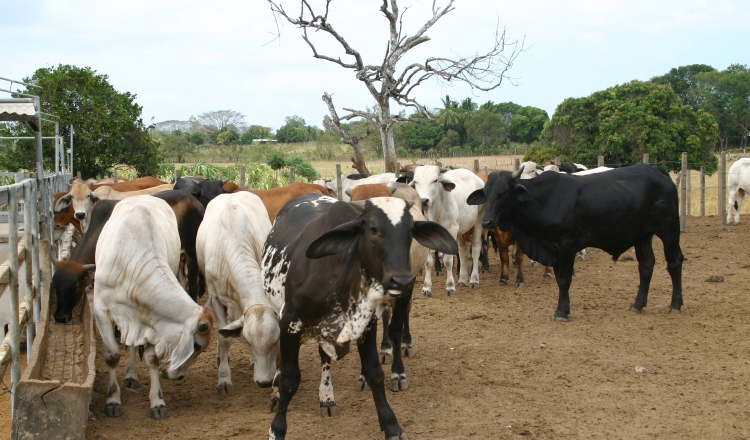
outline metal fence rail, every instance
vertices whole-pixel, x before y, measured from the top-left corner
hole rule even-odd
[[[10,295],[11,316],[8,333],[0,345],[0,378],[4,376],[9,365],[11,369],[11,409],[15,404],[15,390],[20,378],[20,345],[21,333],[25,328],[26,332],[27,355],[31,353],[37,329],[40,322],[41,296],[48,291],[48,286],[42,285],[42,270],[50,274],[52,270],[50,255],[40,255],[40,249],[51,249],[52,253],[57,246],[48,246],[53,239],[53,221],[54,215],[52,201],[54,193],[66,190],[71,174],[50,174],[44,176],[40,186],[36,177],[25,179],[13,184],[0,187],[0,207],[7,207],[8,229],[8,260],[0,266],[0,298],[6,294]],[[27,275],[23,278],[27,289],[25,298],[19,298],[19,266],[25,262]],[[23,222],[19,221],[19,211],[22,206]],[[18,240],[23,229],[23,241]]]

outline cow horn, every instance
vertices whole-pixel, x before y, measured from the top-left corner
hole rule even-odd
[[[448,170],[446,168],[440,167],[439,170],[441,174],[447,172]]]
[[[517,169],[517,170],[513,172],[511,176],[513,179],[517,179],[522,173],[523,169],[523,166],[522,166]]]
[[[543,168],[540,164],[536,164],[535,163],[536,169],[540,170],[544,170],[544,166]]]
[[[84,272],[95,271],[96,265],[97,264],[86,264],[82,265],[82,267],[83,271],[84,269]]]
[[[363,200],[359,201],[353,201],[349,203],[356,209],[361,212],[363,212],[365,208],[365,201]]]
[[[484,171],[487,176],[491,173],[490,169],[486,166],[484,167]]]

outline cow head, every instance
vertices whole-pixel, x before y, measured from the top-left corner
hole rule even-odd
[[[269,305],[252,305],[245,310],[241,319],[235,320],[219,330],[219,334],[224,337],[243,337],[250,347],[251,361],[254,361],[254,379],[257,385],[263,388],[270,387],[277,369],[277,358],[279,351],[279,342],[280,334],[278,313],[277,315]]]
[[[419,166],[414,169],[414,179],[408,184],[415,189],[419,195],[424,208],[428,209],[435,200],[441,197],[441,192],[449,192],[453,190],[456,185],[450,178],[445,176],[446,169],[436,166],[428,165],[426,166]]]
[[[162,371],[162,376],[167,379],[182,379],[188,369],[195,361],[200,353],[204,351],[210,343],[211,335],[214,325],[214,315],[212,309],[208,307],[200,307],[200,315],[192,321],[184,324],[176,346],[173,350],[166,368]]]
[[[383,287],[383,292],[393,296],[399,296],[405,290],[412,290],[414,282],[409,261],[409,251],[412,237],[426,247],[450,254],[457,254],[457,245],[455,239],[441,226],[434,222],[422,221],[414,222],[409,210],[411,203],[393,197],[378,197],[363,201],[354,202],[350,204],[360,211],[359,215],[351,221],[343,224],[324,234],[311,243],[306,252],[306,256],[313,259],[346,252],[358,255],[366,276],[379,282]]]
[[[206,208],[210,201],[222,194],[228,193],[224,189],[224,185],[230,180],[206,180],[202,181],[198,184],[200,188],[200,201]]]
[[[54,313],[55,321],[59,323],[72,323],[72,311],[80,301],[89,282],[89,276],[95,268],[95,264],[90,264],[82,265],[76,262],[70,261],[63,261],[55,264],[55,273],[53,276],[50,288],[50,294],[56,296],[56,309]]]
[[[91,191],[91,184],[82,183],[78,184],[71,184],[69,193],[59,199],[56,203],[54,207],[55,212],[60,212],[69,208],[72,204],[75,219],[80,222],[84,232],[88,230],[88,221],[94,204],[99,201],[99,197]]]
[[[514,172],[502,171],[491,172],[484,187],[473,192],[467,199],[468,205],[475,205],[486,204],[484,215],[482,221],[482,226],[489,229],[497,227],[502,223],[508,220],[513,212],[515,202],[524,202],[530,200],[531,196],[529,192],[518,180],[524,170],[523,166]]]

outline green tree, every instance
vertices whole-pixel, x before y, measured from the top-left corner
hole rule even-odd
[[[549,117],[546,111],[532,106],[520,107],[517,112],[511,117],[510,124],[510,138],[514,141],[529,144],[539,140],[545,124],[549,121]]]
[[[276,137],[279,142],[286,143],[299,143],[314,139],[314,137],[311,138],[311,131],[307,126],[304,119],[298,116],[294,115],[285,118],[285,124],[277,130]]]
[[[444,134],[443,129],[436,121],[429,120],[426,118],[416,114],[411,116],[418,122],[407,122],[402,125],[401,130],[401,138],[408,149],[426,151],[436,146]]]
[[[480,109],[470,114],[465,124],[467,133],[468,143],[475,148],[480,147],[485,148],[499,145],[507,138],[508,128],[497,113],[484,109]]]
[[[190,133],[186,136],[188,141],[198,146],[202,145],[206,143],[207,137],[204,133],[200,132],[192,132],[194,133]]]
[[[641,162],[643,153],[649,153],[651,161],[671,170],[680,170],[681,152],[689,152],[688,160],[692,168],[697,169],[704,164],[709,174],[715,172],[717,161],[711,151],[718,138],[718,126],[713,116],[702,110],[694,111],[683,103],[670,87],[649,82],[634,81],[598,92],[584,98],[569,98],[559,105],[550,123],[545,126],[542,136],[545,146],[562,159],[587,164],[595,164],[599,155],[605,156],[605,163],[618,164],[632,164]]]
[[[287,163],[283,153],[276,151],[270,151],[267,156],[267,163],[275,172],[286,167]]]
[[[289,167],[295,167],[295,172],[296,176],[302,176],[306,181],[311,182],[318,178],[319,174],[310,163],[305,159],[300,156],[296,156],[285,163]]]
[[[700,74],[708,72],[716,72],[716,69],[710,66],[702,64],[694,64],[671,69],[669,73],[652,78],[651,81],[655,83],[669,85],[686,105],[689,105],[693,110],[697,110],[702,107],[704,99],[699,91],[699,78]]]
[[[42,112],[57,115],[60,119],[60,134],[67,139],[69,135],[69,124],[74,127],[74,166],[83,176],[90,177],[110,174],[114,166],[121,164],[133,166],[140,175],[156,174],[161,158],[157,142],[151,137],[141,118],[142,107],[135,102],[136,96],[128,92],[119,92],[109,83],[108,76],[100,74],[88,67],[81,68],[71,65],[60,65],[56,67],[40,68],[23,81],[41,86],[42,90],[34,89],[26,90],[25,93],[38,94],[41,99]],[[35,169],[35,146],[33,141],[19,141],[14,148],[8,148],[5,153],[0,153],[0,166],[10,170]],[[1,132],[6,135],[29,136],[33,135],[27,125],[7,123]],[[54,146],[49,142],[44,142],[45,168],[53,168]],[[43,136],[52,136],[50,124],[45,124]]]
[[[257,125],[251,125],[243,134],[240,141],[244,144],[251,144],[254,139],[272,139],[273,137],[272,131],[270,127],[265,127]]]
[[[175,162],[181,163],[185,161],[186,156],[187,156],[194,152],[196,145],[190,142],[187,135],[179,132],[175,132],[172,134],[158,136],[160,152],[165,159],[175,159]]]
[[[745,65],[733,64],[723,71],[706,72],[699,75],[699,93],[704,103],[703,108],[715,117],[719,125],[719,136],[728,143],[731,139],[741,148],[745,148],[747,144],[747,134],[750,130],[750,71]]]
[[[222,146],[231,145],[235,145],[239,142],[240,138],[239,134],[235,131],[231,130],[227,130],[222,132],[217,135],[216,140],[217,145]]]

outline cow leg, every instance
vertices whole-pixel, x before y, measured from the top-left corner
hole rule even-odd
[[[501,275],[499,280],[498,285],[503,286],[507,285],[509,280],[509,254],[508,247],[500,245],[499,250],[499,255],[501,262]]]
[[[97,327],[102,338],[104,349],[105,362],[108,368],[109,377],[108,382],[104,413],[106,417],[118,417],[122,415],[122,410],[120,390],[117,380],[117,376],[116,369],[120,360],[119,345],[115,337],[113,324],[105,312],[95,310],[95,318],[97,323]]]
[[[647,305],[648,293],[655,263],[655,259],[652,244],[653,235],[647,235],[636,242],[634,246],[639,265],[640,283],[639,288],[635,302],[631,307],[631,311],[641,311]]]
[[[412,294],[411,292],[404,292],[396,301],[393,307],[393,318],[388,329],[389,338],[395,346],[402,347],[403,333],[406,321],[409,313]],[[404,391],[408,390],[408,383],[406,377],[402,354],[402,350],[399,349],[394,352],[390,387],[393,392]]]
[[[319,387],[320,417],[334,417],[338,415],[338,408],[335,401],[334,392],[331,375],[331,358],[319,345],[319,353],[321,361],[321,367],[322,373]]]
[[[543,276],[544,279],[553,279],[554,277],[554,267],[550,266],[545,266],[545,270]]]
[[[386,365],[391,364],[393,360],[393,346],[390,338],[388,334],[389,329],[389,325],[391,313],[388,307],[383,312],[382,316],[383,330],[381,345],[379,353],[379,357],[381,364]]]
[[[385,440],[407,440],[405,433],[398,423],[395,414],[389,405],[385,394],[384,385],[384,375],[377,358],[376,342],[377,326],[377,320],[373,319],[362,338],[358,342],[358,349],[360,357],[362,370],[366,381],[371,389],[377,413],[380,426],[385,435]]]
[[[565,252],[559,252],[557,261],[554,266],[554,271],[559,289],[559,297],[557,310],[555,312],[555,320],[559,322],[567,322],[570,311],[570,305],[569,290],[572,279],[574,261],[575,257],[575,252],[571,253]]]
[[[679,244],[679,231],[673,238],[665,238],[661,237],[664,245],[665,258],[667,262],[667,268],[671,278],[673,286],[672,298],[670,308],[673,313],[679,313],[683,304],[682,291],[682,265],[684,257]]]
[[[743,189],[739,188],[736,193],[737,194],[735,200],[735,215],[734,220],[736,224],[740,224],[740,217],[741,207],[744,199],[745,193]],[[731,213],[731,208],[730,211]]]
[[[440,275],[442,271],[442,268],[440,256],[438,251],[434,251],[435,271],[436,276]]]
[[[453,255],[445,254],[443,256],[443,263],[447,275],[446,280],[446,296],[451,296],[456,295],[456,289],[455,280],[453,276]]]
[[[481,236],[481,249],[480,258],[482,265],[481,271],[484,273],[490,271],[488,255],[489,243],[486,232],[487,231],[483,230]]]
[[[525,286],[525,282],[523,273],[523,269],[524,254],[520,246],[516,242],[515,249],[515,257],[514,255],[515,264],[517,267],[517,274],[515,286],[517,288]]]
[[[136,389],[139,387],[138,374],[137,355],[138,347],[133,346],[128,348],[129,352],[129,361],[124,382],[124,387],[130,389]]]
[[[410,330],[409,318],[412,306],[413,296],[411,296],[408,302],[407,310],[404,319],[403,332],[403,336],[401,346],[401,354],[402,358],[407,357],[413,358],[415,355],[415,351],[412,342],[412,336]]]
[[[472,266],[470,279],[469,283],[472,288],[478,287],[480,282],[479,277],[479,271],[480,253],[482,250],[482,245],[483,229],[479,223],[474,228],[472,237],[473,241],[471,246],[472,256]],[[469,270],[468,257],[466,260],[466,269]]]
[[[199,278],[200,272],[196,258],[192,258],[188,257],[187,267],[188,289],[188,293],[192,300],[197,301],[198,296],[202,294],[200,287],[200,280]]]
[[[286,323],[282,320],[281,325],[280,348],[282,362],[281,362],[278,391],[279,391],[279,400],[276,414],[269,430],[269,439],[280,440],[284,440],[287,430],[286,413],[290,402],[292,398],[297,392],[301,378],[299,366],[299,354],[301,338],[300,333],[289,333],[288,323]],[[377,352],[375,352],[375,361],[377,364]]]
[[[224,337],[219,332],[217,343],[217,352],[218,374],[217,393],[220,395],[229,395],[233,394],[233,386],[231,378],[231,369],[229,363],[230,350],[232,342],[232,338]],[[226,314],[226,309],[217,299],[211,301],[211,308],[213,309],[217,324],[217,328],[221,329],[228,324]]]
[[[431,297],[432,293],[431,291],[432,287],[431,272],[435,262],[432,252],[428,252],[424,268],[424,282],[421,294],[423,298]]]
[[[159,370],[159,362],[153,345],[148,344],[145,349],[146,360],[149,369],[151,385],[149,394],[150,410],[150,414],[151,418],[157,420],[168,417],[168,413],[160,385]]]
[[[458,285],[461,286],[468,287],[469,281],[469,277],[468,273],[470,267],[469,258],[471,247],[470,243],[464,240],[463,236],[459,236],[457,241],[459,250],[459,255],[460,265],[458,269]],[[477,268],[477,263],[473,265]]]

